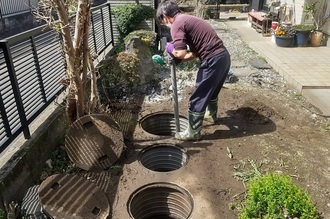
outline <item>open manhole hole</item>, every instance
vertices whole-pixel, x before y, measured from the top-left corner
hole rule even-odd
[[[168,172],[176,170],[186,165],[187,161],[187,155],[184,150],[184,149],[180,147],[175,145],[159,144],[160,145],[156,145],[150,146],[142,150],[139,155],[139,162],[145,167],[153,171],[162,172]]]
[[[173,113],[165,113],[161,112],[163,113],[156,113],[150,114],[144,117],[140,120],[140,125],[143,130],[151,134],[162,136],[174,136],[176,132],[176,126],[175,117]],[[188,125],[188,120],[186,117],[179,115],[179,120],[180,130],[184,130],[187,129]]]
[[[130,197],[128,203],[128,209],[130,216],[134,219],[188,219],[192,212],[194,206],[192,197],[189,192],[182,188],[174,184],[170,183],[152,183],[144,186],[136,190]]]

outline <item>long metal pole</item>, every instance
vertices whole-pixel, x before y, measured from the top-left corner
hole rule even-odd
[[[176,75],[175,64],[173,59],[172,58],[169,60],[171,72],[172,84],[173,91],[174,109],[174,113],[176,129],[176,133],[180,132],[179,114],[178,101],[177,90]]]

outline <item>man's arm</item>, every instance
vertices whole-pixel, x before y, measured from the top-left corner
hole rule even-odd
[[[192,60],[196,58],[195,54],[189,51],[188,53],[188,51],[184,49],[185,50],[178,50],[174,49],[172,52],[173,55],[178,58],[183,60],[184,61],[188,61]]]

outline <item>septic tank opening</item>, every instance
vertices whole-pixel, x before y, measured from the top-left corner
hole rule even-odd
[[[160,172],[168,172],[172,171],[177,170],[186,165],[188,158],[187,160],[187,155],[183,148],[180,147],[175,145],[165,144],[157,144],[159,145],[154,145],[147,147],[140,152],[139,157],[139,162],[145,167],[150,170]]]
[[[161,112],[163,113],[156,113],[150,114],[144,117],[140,120],[140,125],[143,130],[151,134],[162,136],[174,136],[176,132],[176,126],[175,117],[173,113],[165,113]],[[188,119],[185,117],[180,115],[179,118],[180,131],[187,129],[188,125]]]
[[[155,218],[160,219],[188,219],[192,213],[193,207],[193,199],[189,192],[182,188],[177,185],[170,183],[152,183],[144,186],[136,190],[130,197],[128,203],[128,209],[130,216],[134,219],[151,219]]]

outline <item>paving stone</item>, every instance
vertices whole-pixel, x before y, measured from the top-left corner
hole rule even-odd
[[[248,76],[254,73],[256,73],[256,71],[254,70],[243,68],[231,68],[231,71],[232,69],[234,75],[238,77],[243,77]]]
[[[231,65],[233,68],[237,67],[235,68],[240,67],[245,67],[246,65],[246,63],[241,61],[233,61],[232,60]]]
[[[262,69],[270,69],[272,68],[271,65],[270,65],[265,61],[261,59],[259,59],[251,61],[251,65],[255,67],[255,68]]]

